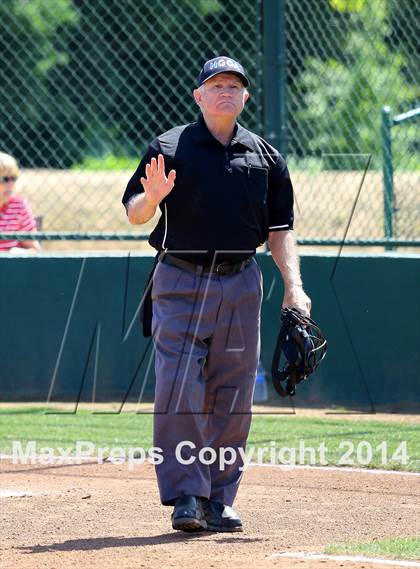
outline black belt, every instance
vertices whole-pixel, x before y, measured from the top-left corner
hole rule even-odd
[[[229,276],[242,272],[251,262],[253,257],[252,256],[245,260],[233,263],[228,261],[225,261],[211,265],[204,265],[196,264],[186,260],[179,258],[167,253],[163,253],[160,260],[164,263],[195,272],[198,274],[215,274],[223,276]]]

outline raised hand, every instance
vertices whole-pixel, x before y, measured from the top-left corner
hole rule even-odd
[[[156,206],[170,193],[173,188],[175,181],[176,173],[175,169],[170,171],[166,178],[165,169],[164,158],[162,154],[159,154],[157,160],[153,157],[151,160],[150,164],[147,164],[145,170],[146,178],[142,177],[140,181],[141,181],[147,200],[151,205]]]

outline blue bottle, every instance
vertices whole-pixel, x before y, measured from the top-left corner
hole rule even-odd
[[[268,400],[267,375],[267,374],[260,360],[258,364],[254,394],[253,399],[254,403],[258,403],[263,402]]]

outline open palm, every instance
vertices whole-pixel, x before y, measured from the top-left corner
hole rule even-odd
[[[144,189],[147,199],[152,205],[156,206],[170,193],[174,186],[176,174],[176,170],[171,170],[167,177],[165,174],[165,166],[163,154],[159,154],[157,160],[153,157],[150,163],[146,165],[145,172],[146,178],[142,177],[140,180]]]

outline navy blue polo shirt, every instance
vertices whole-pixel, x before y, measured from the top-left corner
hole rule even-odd
[[[148,241],[158,251],[166,249],[176,255],[197,263],[211,264],[215,251],[219,262],[225,260],[240,261],[255,253],[256,248],[267,241],[269,231],[288,230],[293,228],[293,188],[285,161],[278,151],[257,135],[236,124],[233,137],[229,145],[225,146],[210,133],[202,116],[196,122],[174,128],[160,135],[152,142],[127,186],[122,201],[125,207],[132,197],[144,191],[139,178],[145,177],[145,165],[160,153],[164,156],[166,174],[173,168],[177,172],[174,188],[159,205],[162,214]]]

